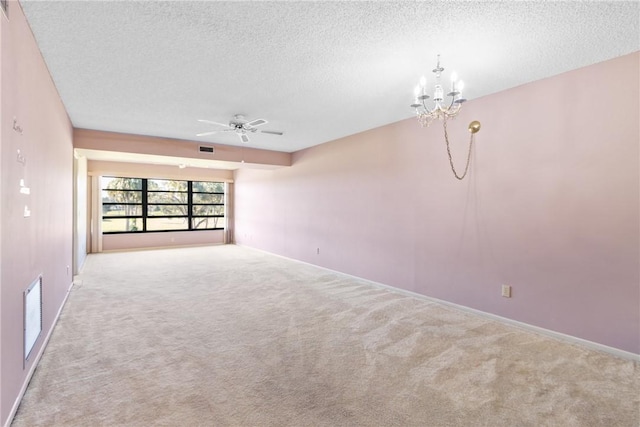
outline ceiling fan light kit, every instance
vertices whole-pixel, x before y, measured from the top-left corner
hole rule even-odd
[[[245,116],[240,114],[235,114],[228,124],[225,124],[203,119],[197,120],[200,122],[222,127],[224,128],[211,131],[200,133],[195,136],[207,136],[223,132],[235,132],[243,143],[248,143],[250,140],[247,134],[250,133],[255,133],[259,130],[257,128],[268,123],[268,121],[264,119],[257,119],[250,121],[246,120]],[[261,130],[262,133],[277,135],[283,135],[283,132],[271,130]]]
[[[445,103],[444,93],[444,89],[441,82],[442,73],[444,69],[440,64],[440,55],[437,55],[437,65],[432,71],[435,75],[435,83],[433,89],[433,105],[427,106],[427,99],[431,98],[427,93],[427,80],[423,75],[414,90],[414,101],[410,106],[415,109],[417,119],[422,127],[427,127],[436,119],[443,122],[444,133],[448,157],[453,174],[458,180],[462,180],[468,172],[471,160],[472,145],[474,141],[474,135],[479,131],[481,126],[479,121],[474,121],[469,124],[468,129],[471,134],[470,139],[465,168],[461,176],[456,170],[452,158],[447,129],[447,120],[455,118],[461,110],[462,104],[467,100],[461,96],[464,88],[464,82],[458,79],[456,72],[451,73],[451,82],[450,91],[445,95],[449,97],[449,101]]]

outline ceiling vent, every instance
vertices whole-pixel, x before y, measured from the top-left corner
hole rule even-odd
[[[213,154],[214,152],[214,147],[212,146],[201,146],[203,145],[199,146],[199,151],[203,153],[208,153]]]

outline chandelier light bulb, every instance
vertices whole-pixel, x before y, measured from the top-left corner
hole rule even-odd
[[[457,91],[461,94],[464,88],[464,81],[460,80],[457,84]]]
[[[420,86],[424,88],[426,85],[426,78],[423,74],[423,76],[421,76],[420,81]]]
[[[438,102],[443,100],[443,90],[441,86],[440,85],[436,85],[435,87],[434,94],[434,101]]]
[[[417,85],[414,89],[414,96],[417,98],[420,94],[421,90],[422,90],[420,85]]]
[[[456,82],[458,77],[456,71],[452,72],[450,79],[451,79],[451,91],[454,92],[456,91]]]

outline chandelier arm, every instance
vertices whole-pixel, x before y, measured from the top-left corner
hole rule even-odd
[[[471,134],[470,139],[467,157],[465,168],[463,174],[459,176],[455,168],[450,150],[450,145],[448,137],[447,126],[447,122],[446,117],[443,122],[444,131],[447,151],[448,156],[451,168],[454,175],[458,180],[462,180],[467,174],[470,165],[472,149],[472,145],[474,140],[474,133]]]
[[[426,105],[425,99],[423,99],[422,102],[423,107],[426,112],[426,113],[431,114],[432,111],[430,110],[429,109]]]

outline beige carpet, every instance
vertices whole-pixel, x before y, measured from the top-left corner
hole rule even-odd
[[[224,246],[89,255],[79,284],[74,288],[15,419],[13,426],[490,426],[639,426],[640,371],[637,363],[565,343],[429,301],[401,294],[349,277],[229,244]]]

